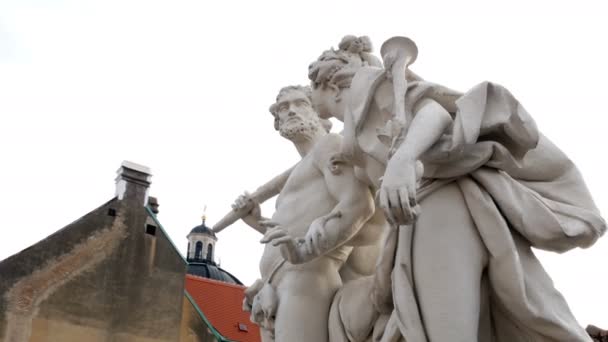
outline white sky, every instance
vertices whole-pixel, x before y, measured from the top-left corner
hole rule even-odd
[[[392,35],[407,35],[418,43],[420,54],[412,69],[426,79],[463,91],[486,79],[508,87],[535,118],[540,129],[578,163],[601,211],[608,216],[608,160],[605,150],[606,101],[608,12],[601,1],[402,1],[398,2],[312,1],[263,3],[259,1],[79,1],[1,0],[0,5],[0,221],[0,260],[24,249],[109,200],[114,194],[114,175],[123,159],[150,166],[154,174],[151,195],[159,197],[161,223],[184,253],[188,230],[199,224],[204,204],[208,205],[208,224],[214,223],[228,211],[234,198],[244,190],[252,190],[299,159],[295,149],[275,132],[268,109],[280,87],[290,84],[307,84],[307,65],[346,34],[369,35],[377,48]],[[589,250],[576,250],[565,255],[540,253],[540,258],[581,323],[608,327],[605,261],[608,257],[606,238]],[[258,234],[240,222],[220,234],[217,254],[222,266],[248,284],[257,279],[257,263],[262,251]],[[271,216],[273,202],[263,206],[264,215]]]

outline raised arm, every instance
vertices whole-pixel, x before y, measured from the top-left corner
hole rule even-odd
[[[237,212],[248,212],[245,214],[239,215],[244,222],[252,228],[262,234],[266,234],[267,228],[264,224],[264,222],[270,220],[262,216],[261,213],[260,203],[247,192],[237,198],[232,206],[233,211]]]
[[[213,226],[213,230],[216,234],[235,222],[240,218],[253,228],[264,234],[267,229],[258,223],[264,219],[260,215],[259,205],[269,199],[279,194],[285,184],[291,173],[295,167],[295,165],[290,168],[258,188],[254,193],[250,194],[246,192],[237,199],[232,206],[232,210],[228,213],[217,223]],[[257,208],[257,213],[255,212]]]

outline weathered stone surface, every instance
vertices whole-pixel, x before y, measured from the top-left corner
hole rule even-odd
[[[145,206],[150,177],[139,168],[132,169],[130,164],[124,164],[117,180],[117,197],[31,247],[0,262],[0,342],[81,341],[179,341],[181,335],[190,336],[187,341],[208,341],[204,323],[192,305],[188,308],[183,308],[186,263]]]
[[[252,319],[266,330],[265,341],[304,341],[302,325],[313,341],[360,341],[380,337],[385,341],[581,341],[589,341],[589,335],[579,324],[537,258],[532,247],[557,252],[592,246],[607,228],[575,164],[538,130],[533,118],[511,92],[498,84],[483,82],[463,93],[424,80],[408,68],[417,59],[417,45],[407,37],[394,37],[384,42],[380,50],[382,61],[373,55],[369,37],[345,36],[336,48],[327,49],[307,68],[312,90],[309,97],[284,89],[270,109],[275,118],[275,128],[295,144],[303,159],[293,168],[272,179],[255,192],[237,198],[232,211],[213,228],[219,231],[239,218],[266,236],[261,241],[267,245],[260,265],[262,279],[249,288],[245,307],[252,311]],[[344,264],[345,260],[333,254],[353,245],[368,216],[355,219],[347,213],[368,194],[348,193],[363,183],[374,198],[375,206],[391,224],[373,278],[348,279],[340,270],[339,281],[329,282],[336,273],[335,265],[324,264],[328,257]],[[334,118],[344,122],[343,136],[334,136],[336,149],[322,145],[318,125],[308,123],[308,118],[323,119]],[[261,218],[258,203],[280,192],[272,222]],[[344,240],[342,225],[351,224],[352,234]],[[350,300],[357,293],[372,293],[363,301]],[[330,157],[314,159],[318,147]],[[332,321],[328,327],[326,313],[331,304]],[[308,293],[312,287],[317,296]],[[346,175],[355,175],[353,182]]]

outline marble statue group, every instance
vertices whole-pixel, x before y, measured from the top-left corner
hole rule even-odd
[[[416,43],[405,37],[393,37],[382,44],[378,58],[368,37],[345,36],[337,47],[324,51],[308,68],[309,86],[283,86],[270,108],[276,131],[294,145],[302,160],[257,189],[237,198],[230,213],[213,228],[218,232],[239,218],[263,235],[264,251],[260,266],[261,278],[247,289],[244,307],[261,330],[263,342],[350,342],[379,341],[436,342],[590,341],[533,252],[532,247],[559,252],[592,245],[607,229],[576,166],[538,130],[532,117],[507,89],[487,81],[463,93],[425,80],[409,69],[418,57]],[[260,203],[278,194],[275,211],[269,219],[261,215]],[[330,117],[345,123],[341,134],[330,133]]]

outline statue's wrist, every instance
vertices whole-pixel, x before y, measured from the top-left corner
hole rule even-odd
[[[418,158],[413,154],[406,150],[401,150],[401,149],[397,151],[397,152],[390,160],[389,162],[397,163],[402,164],[414,164]]]

